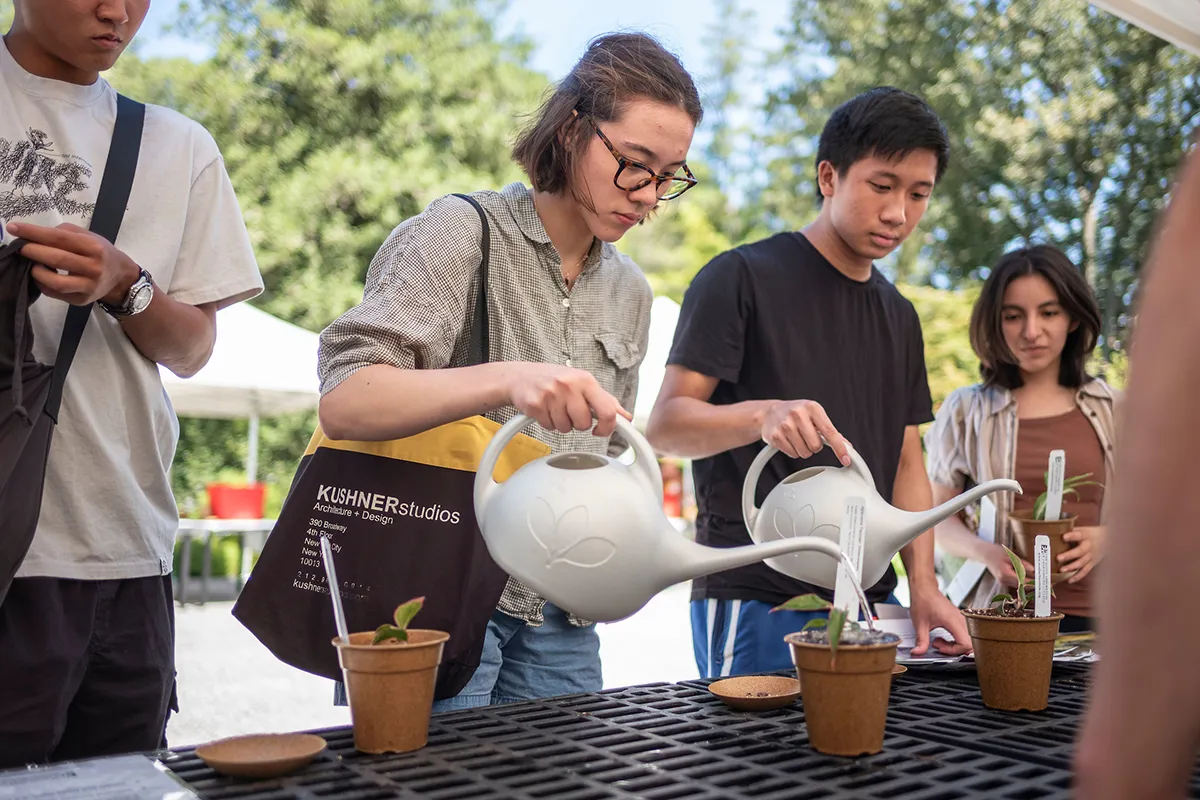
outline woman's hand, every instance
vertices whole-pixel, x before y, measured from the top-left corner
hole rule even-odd
[[[1003,585],[1007,587],[1016,588],[1018,584],[1017,576],[1009,555],[1000,545],[991,545],[986,559],[984,563],[993,576]],[[1026,572],[1026,581],[1030,580],[1034,573],[1034,569],[1032,565],[1022,559]]]
[[[1059,571],[1075,573],[1068,579],[1068,583],[1076,583],[1084,579],[1102,558],[1107,534],[1106,525],[1077,528],[1063,535],[1063,541],[1075,545],[1066,552],[1058,556]]]
[[[512,363],[507,383],[507,392],[511,403],[519,412],[536,420],[544,429],[567,433],[573,430],[592,430],[597,437],[608,437],[614,432],[618,413],[630,421],[633,416],[586,371],[552,364],[529,362]]]

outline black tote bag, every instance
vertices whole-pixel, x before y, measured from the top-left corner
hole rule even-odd
[[[349,631],[369,631],[389,621],[397,604],[422,595],[426,602],[411,627],[449,632],[437,678],[436,699],[456,696],[477,669],[488,623],[508,578],[489,556],[473,511],[473,484],[482,453],[500,426],[485,417],[473,416],[403,439],[380,442],[330,440],[318,426],[299,465],[279,517],[233,609],[233,615],[279,659],[302,670],[337,681],[343,678],[332,639],[337,635],[320,548],[320,537],[330,538]],[[476,207],[483,229],[480,285],[469,331],[471,364],[487,362],[490,348],[487,302],[490,239],[487,215],[472,197],[457,195]],[[501,481],[526,462],[550,453],[547,445],[521,435],[505,451],[495,476]]]

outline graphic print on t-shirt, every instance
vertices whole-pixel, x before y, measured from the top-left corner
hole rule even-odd
[[[94,171],[91,165],[81,157],[57,152],[49,136],[41,130],[29,127],[24,138],[10,140],[0,136],[0,226],[11,220],[31,217],[54,210],[64,217],[90,219],[95,203],[82,201],[93,194],[89,190]]]

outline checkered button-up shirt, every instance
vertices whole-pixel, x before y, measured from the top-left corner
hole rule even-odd
[[[488,294],[491,360],[555,363],[586,370],[629,411],[633,412],[640,366],[648,343],[652,290],[638,267],[611,244],[596,241],[573,288],[563,278],[561,261],[538,216],[528,188],[517,182],[501,190],[472,193],[488,215],[491,239]],[[320,336],[319,369],[322,395],[329,392],[358,370],[379,363],[406,369],[438,369],[468,364],[471,320],[479,284],[482,225],[475,209],[459,197],[447,196],[434,201],[422,213],[401,223],[383,244],[369,267],[363,301],[331,324]],[[563,434],[532,424],[526,431],[554,451],[613,452],[624,447],[581,430]],[[498,606],[501,611],[535,626],[542,625],[544,600],[511,576]],[[510,406],[486,415],[501,425],[517,412]],[[582,626],[590,623],[572,616],[571,623]]]

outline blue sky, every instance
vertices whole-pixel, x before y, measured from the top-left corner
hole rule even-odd
[[[701,83],[707,71],[703,41],[716,20],[716,3],[712,0],[605,0],[601,2],[585,2],[581,0],[510,0],[509,7],[500,20],[501,33],[523,33],[535,43],[533,66],[554,79],[561,78],[579,56],[590,38],[609,31],[625,29],[643,30],[657,37],[681,58],[685,65]],[[144,56],[184,55],[201,59],[206,53],[206,48],[165,32],[164,27],[175,19],[178,0],[155,0],[138,39],[139,53]],[[777,40],[775,33],[786,21],[790,0],[743,0],[742,6],[751,6],[755,9],[756,41],[763,44],[762,52],[772,48]]]

